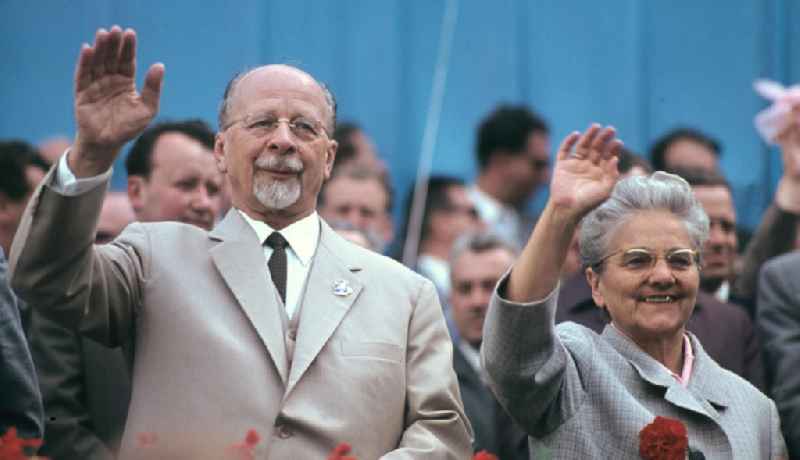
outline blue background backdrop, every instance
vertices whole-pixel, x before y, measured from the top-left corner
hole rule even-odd
[[[734,185],[740,223],[751,228],[769,202],[780,173],[780,157],[759,140],[751,119],[766,103],[752,91],[752,80],[763,76],[785,83],[800,81],[800,2],[789,0],[672,0],[666,1],[620,0],[590,1],[460,0],[458,9],[433,165],[434,171],[473,178],[476,172],[473,157],[474,129],[481,118],[499,102],[527,102],[551,122],[554,148],[563,135],[594,120],[615,125],[628,147],[643,153],[657,136],[676,125],[693,125],[719,138],[724,145],[722,168]],[[299,65],[330,85],[340,103],[340,119],[356,119],[374,139],[389,166],[399,197],[404,195],[415,175],[428,108],[445,6],[444,0],[363,0],[223,1],[0,0],[0,102],[0,137],[18,137],[34,142],[59,134],[73,135],[72,76],[80,43],[92,41],[95,29],[117,24],[138,30],[140,81],[143,68],[158,60],[167,64],[160,118],[200,117],[214,124],[223,87],[234,72],[263,63],[286,62]],[[123,184],[121,174],[115,174],[115,185]]]

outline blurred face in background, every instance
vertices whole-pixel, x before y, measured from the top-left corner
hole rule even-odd
[[[0,242],[7,258],[10,252],[10,246],[28,202],[34,191],[47,173],[38,166],[30,165],[25,168],[25,175],[28,185],[28,193],[21,199],[17,200],[10,198],[0,191]]]
[[[196,140],[184,134],[176,132],[167,132],[158,137],[151,158],[151,169],[149,177],[137,176],[128,176],[128,194],[138,221],[144,222],[175,221],[191,224],[208,230],[212,228],[221,210],[223,203],[222,191],[223,185],[223,176],[217,169],[212,151]]]
[[[707,214],[710,222],[710,234],[703,250],[703,268],[700,275],[702,286],[705,291],[712,292],[719,288],[720,284],[734,275],[734,262],[738,246],[736,232],[736,215],[731,193],[725,186],[693,186],[693,192]]]
[[[448,245],[452,245],[458,237],[466,233],[474,232],[482,230],[486,225],[480,220],[476,207],[469,196],[466,186],[454,185],[447,188],[448,205],[444,208],[437,210],[431,219],[431,224],[433,228],[433,233],[437,233]]]
[[[683,169],[697,169],[712,172],[718,172],[719,170],[717,155],[708,147],[690,139],[679,139],[672,143],[665,152],[664,157],[664,163],[668,170]]]
[[[451,286],[450,301],[452,316],[461,338],[477,348],[481,344],[482,338],[483,325],[488,305],[497,282],[514,261],[514,256],[506,248],[496,248],[480,252],[466,251],[453,261],[451,268]]]
[[[118,236],[126,226],[135,220],[135,216],[129,200],[127,194],[122,192],[108,192],[103,203],[96,233],[95,244],[101,244],[108,243]]]
[[[387,209],[388,197],[382,184],[375,178],[356,179],[345,175],[333,177],[327,185],[324,191],[324,200],[319,209],[320,215],[328,221],[346,221],[358,229],[376,233],[387,243],[393,238],[393,232],[391,218]]]
[[[529,135],[524,153],[506,156],[506,160],[504,176],[507,189],[505,194],[508,198],[508,203],[516,207],[524,206],[535,190],[540,186],[548,183],[550,176],[549,155],[550,145],[549,136],[541,132],[534,132]]]

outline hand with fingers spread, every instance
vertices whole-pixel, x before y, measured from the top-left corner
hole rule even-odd
[[[622,144],[617,138],[613,127],[602,128],[594,123],[583,134],[575,132],[566,137],[560,146],[553,171],[549,200],[527,244],[512,270],[507,287],[506,298],[513,301],[526,302],[546,297],[557,285],[570,243],[578,223],[582,217],[609,197],[618,177],[617,156]]]
[[[617,169],[617,155],[622,144],[615,136],[615,128],[607,127],[602,129],[599,125],[593,124],[582,134],[574,132],[565,138],[558,151],[550,190],[552,203],[556,208],[574,210],[579,218],[592,209],[608,197],[619,175]]]
[[[108,31],[101,29],[97,31],[94,45],[83,44],[75,73],[75,113],[78,130],[75,143],[69,158],[70,169],[80,178],[104,173],[112,164],[122,146],[142,132],[157,113],[165,66],[159,63],[149,67],[141,94],[136,89],[135,79],[136,67],[136,35],[132,29],[123,30],[115,25]]]

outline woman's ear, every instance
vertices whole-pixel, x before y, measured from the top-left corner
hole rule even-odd
[[[585,269],[585,274],[592,291],[592,297],[594,302],[597,306],[601,308],[605,307],[604,297],[601,291],[600,286],[600,275],[594,271],[591,267]]]

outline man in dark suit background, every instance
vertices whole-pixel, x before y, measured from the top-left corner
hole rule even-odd
[[[23,330],[21,302],[9,287],[7,275],[7,254],[24,209],[34,190],[44,176],[47,166],[45,162],[32,146],[22,141],[1,141],[0,146],[0,435],[4,435],[9,428],[14,427],[18,430],[18,436],[25,438],[42,438],[44,424],[41,397],[33,364]]]
[[[800,371],[800,293],[800,253],[795,252],[772,259],[764,265],[758,285],[757,322],[763,342],[764,356],[770,390],[779,411],[782,429],[788,447],[790,459],[800,458]]]
[[[511,419],[501,407],[485,383],[484,372],[481,367],[479,351],[482,340],[484,319],[495,284],[513,263],[517,253],[516,248],[493,234],[485,233],[465,234],[455,242],[451,254],[451,273],[450,312],[457,331],[453,360],[466,413],[473,427],[475,435],[473,446],[475,452],[486,450],[504,460],[528,460],[527,436]]]

